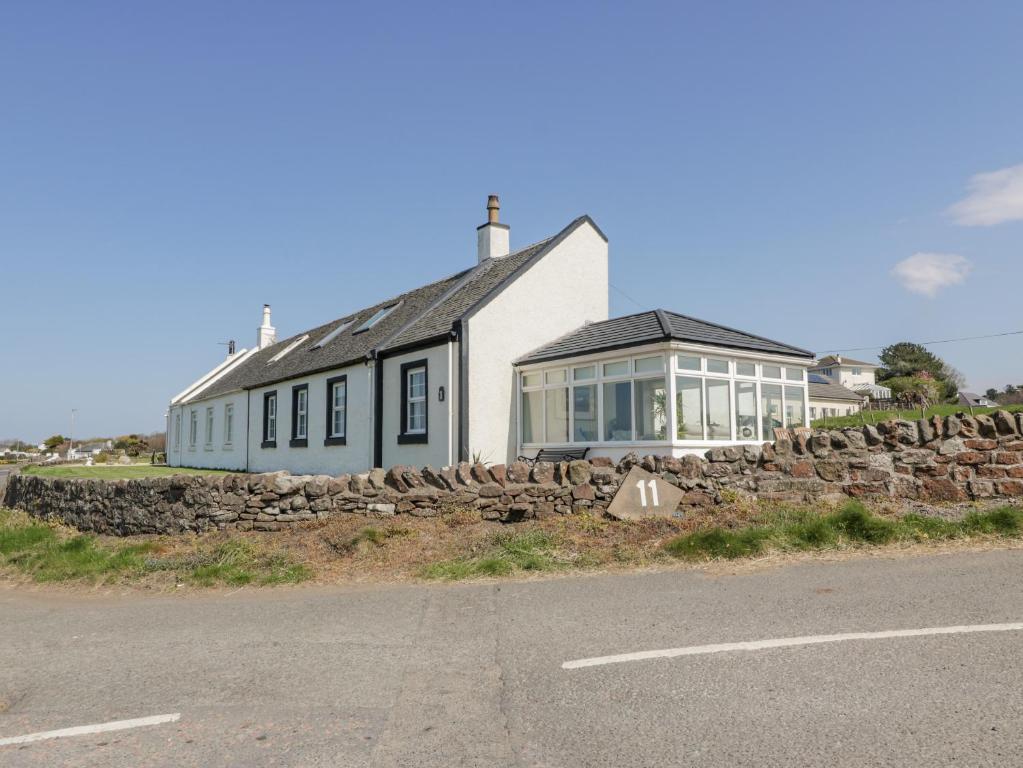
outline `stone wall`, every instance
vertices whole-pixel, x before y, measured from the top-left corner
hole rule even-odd
[[[336,514],[433,516],[458,507],[477,509],[483,518],[506,522],[583,511],[605,511],[626,473],[637,464],[684,490],[680,508],[715,505],[742,493],[765,499],[805,502],[823,498],[856,497],[910,499],[941,503],[1023,495],[1023,415],[1000,411],[988,416],[955,416],[828,431],[796,430],[777,442],[755,447],[722,447],[709,450],[705,458],[690,456],[679,458],[629,455],[616,465],[604,458],[559,464],[459,465],[440,469],[397,466],[356,475],[294,476],[284,473],[253,475],[180,475],[159,479],[115,481],[51,479],[25,475],[11,477],[3,503],[41,517],[55,517],[82,530],[116,534],[169,533],[229,527],[267,531]]]

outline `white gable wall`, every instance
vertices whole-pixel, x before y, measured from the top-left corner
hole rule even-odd
[[[584,324],[608,319],[608,244],[592,225],[584,223],[504,289],[472,314],[468,320],[468,370],[469,418],[466,448],[470,456],[477,451],[487,462],[505,462],[514,459],[517,440],[517,410],[514,359]]]
[[[168,412],[167,460],[169,465],[213,469],[244,470],[246,461],[247,413],[247,392],[237,391],[223,395],[172,406]],[[225,443],[226,404],[233,404],[233,435],[231,444]],[[196,412],[197,422],[196,441],[194,447],[189,444],[189,421],[192,410]],[[206,416],[208,407],[213,409],[212,442],[206,443]],[[181,413],[180,438],[177,433],[176,415]]]
[[[294,474],[337,474],[363,471],[372,464],[372,450],[371,367],[361,364],[293,379],[250,390],[251,426],[249,433],[249,468],[251,472],[268,472],[286,470]],[[324,445],[327,432],[327,380],[340,375],[347,375],[347,417],[345,445]],[[306,447],[293,447],[289,444],[292,431],[292,387],[308,383],[308,434]],[[262,448],[264,392],[277,391],[277,430],[276,447]]]

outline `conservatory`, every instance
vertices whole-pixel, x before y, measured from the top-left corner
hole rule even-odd
[[[753,444],[774,440],[774,429],[808,425],[807,368],[813,361],[811,352],[663,310],[588,325],[518,360],[519,454],[532,455],[541,448],[589,447],[589,456],[605,455],[617,459],[629,452],[679,455],[703,452],[715,446]]]

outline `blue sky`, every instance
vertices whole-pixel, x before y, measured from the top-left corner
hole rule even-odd
[[[499,193],[514,248],[547,236],[581,213],[590,213],[610,237],[613,315],[660,306],[823,351],[1022,330],[1023,236],[1023,54],[1020,3],[431,3],[38,3],[0,5],[0,287],[5,321],[0,369],[0,437],[35,439],[66,429],[76,407],[78,435],[160,430],[168,397],[220,360],[229,337],[251,346],[263,302],[272,303],[279,335],[290,334],[470,265],[487,193]],[[1023,382],[1023,335],[932,348],[964,372],[973,389]]]

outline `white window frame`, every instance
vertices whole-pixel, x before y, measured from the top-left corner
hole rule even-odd
[[[266,441],[271,442],[276,441],[277,431],[276,433],[277,421],[277,393],[275,392],[266,398]]]
[[[406,429],[405,434],[412,435],[421,435],[427,432],[426,410],[428,406],[427,399],[427,366],[422,366],[406,369],[406,401],[404,405],[406,409]],[[421,427],[413,428],[412,423],[412,404],[423,403],[422,418],[423,422]],[[423,394],[413,396],[412,391],[413,377],[421,374],[423,378]]]
[[[193,408],[194,409],[190,409],[189,432],[189,450],[195,450],[197,444],[198,430],[198,410]]]
[[[329,395],[330,397],[330,422],[328,425],[329,438],[346,438],[346,432],[347,388],[347,379],[342,379],[331,384]],[[343,391],[340,406],[337,401],[337,394],[339,390]],[[340,414],[340,430],[335,430],[335,423]]]
[[[204,437],[204,447],[207,449],[212,449],[213,444],[214,422],[214,410],[213,406],[207,406],[205,414]]]
[[[182,424],[181,411],[179,410],[175,415],[175,433],[173,446],[175,451],[179,451],[181,444],[181,434]]]
[[[299,440],[308,439],[308,387],[296,390],[296,397],[295,416],[296,422],[294,432],[294,439]]]
[[[782,421],[788,428],[786,387],[801,388],[803,402],[802,421],[804,426],[810,425],[807,371],[809,362],[787,357],[773,359],[768,356],[706,347],[697,347],[671,342],[666,345],[638,348],[623,356],[621,349],[615,354],[596,355],[553,361],[548,365],[538,364],[521,369],[516,377],[519,445],[525,448],[555,447],[566,444],[548,442],[546,433],[547,419],[547,396],[541,397],[541,410],[538,416],[543,429],[540,439],[530,443],[522,442],[522,401],[524,393],[567,388],[569,399],[569,444],[606,448],[621,448],[660,445],[676,448],[707,448],[730,444],[757,444],[775,439],[773,434],[763,435],[762,383],[779,384],[781,391]],[[656,378],[656,373],[635,373],[635,360],[665,354],[664,374],[667,393],[668,440],[638,440],[635,412],[635,381]],[[677,376],[699,378],[704,431],[701,438],[677,438],[676,381]],[[632,428],[630,440],[614,441],[605,439],[604,384],[630,381],[630,413]],[[575,441],[573,386],[596,384],[597,393],[598,439],[593,441]],[[710,440],[707,435],[707,379],[728,382],[728,402],[731,421],[728,438]],[[736,395],[736,381],[754,385],[757,436],[752,439],[739,440]],[[700,359],[699,370],[678,367],[677,355]],[[592,366],[597,370],[595,378],[575,380],[574,369]],[[707,359],[726,360],[728,373],[709,372]],[[605,375],[605,365],[626,362],[629,373]],[[566,383],[547,384],[547,372],[566,370]],[[753,364],[753,374],[738,374],[738,363]],[[780,378],[763,376],[765,367],[778,367]],[[801,370],[801,380],[787,378],[785,368]],[[540,382],[526,387],[526,376],[538,376]]]
[[[228,448],[233,445],[234,417],[234,403],[226,403],[224,407],[224,434],[223,438],[224,447]]]

